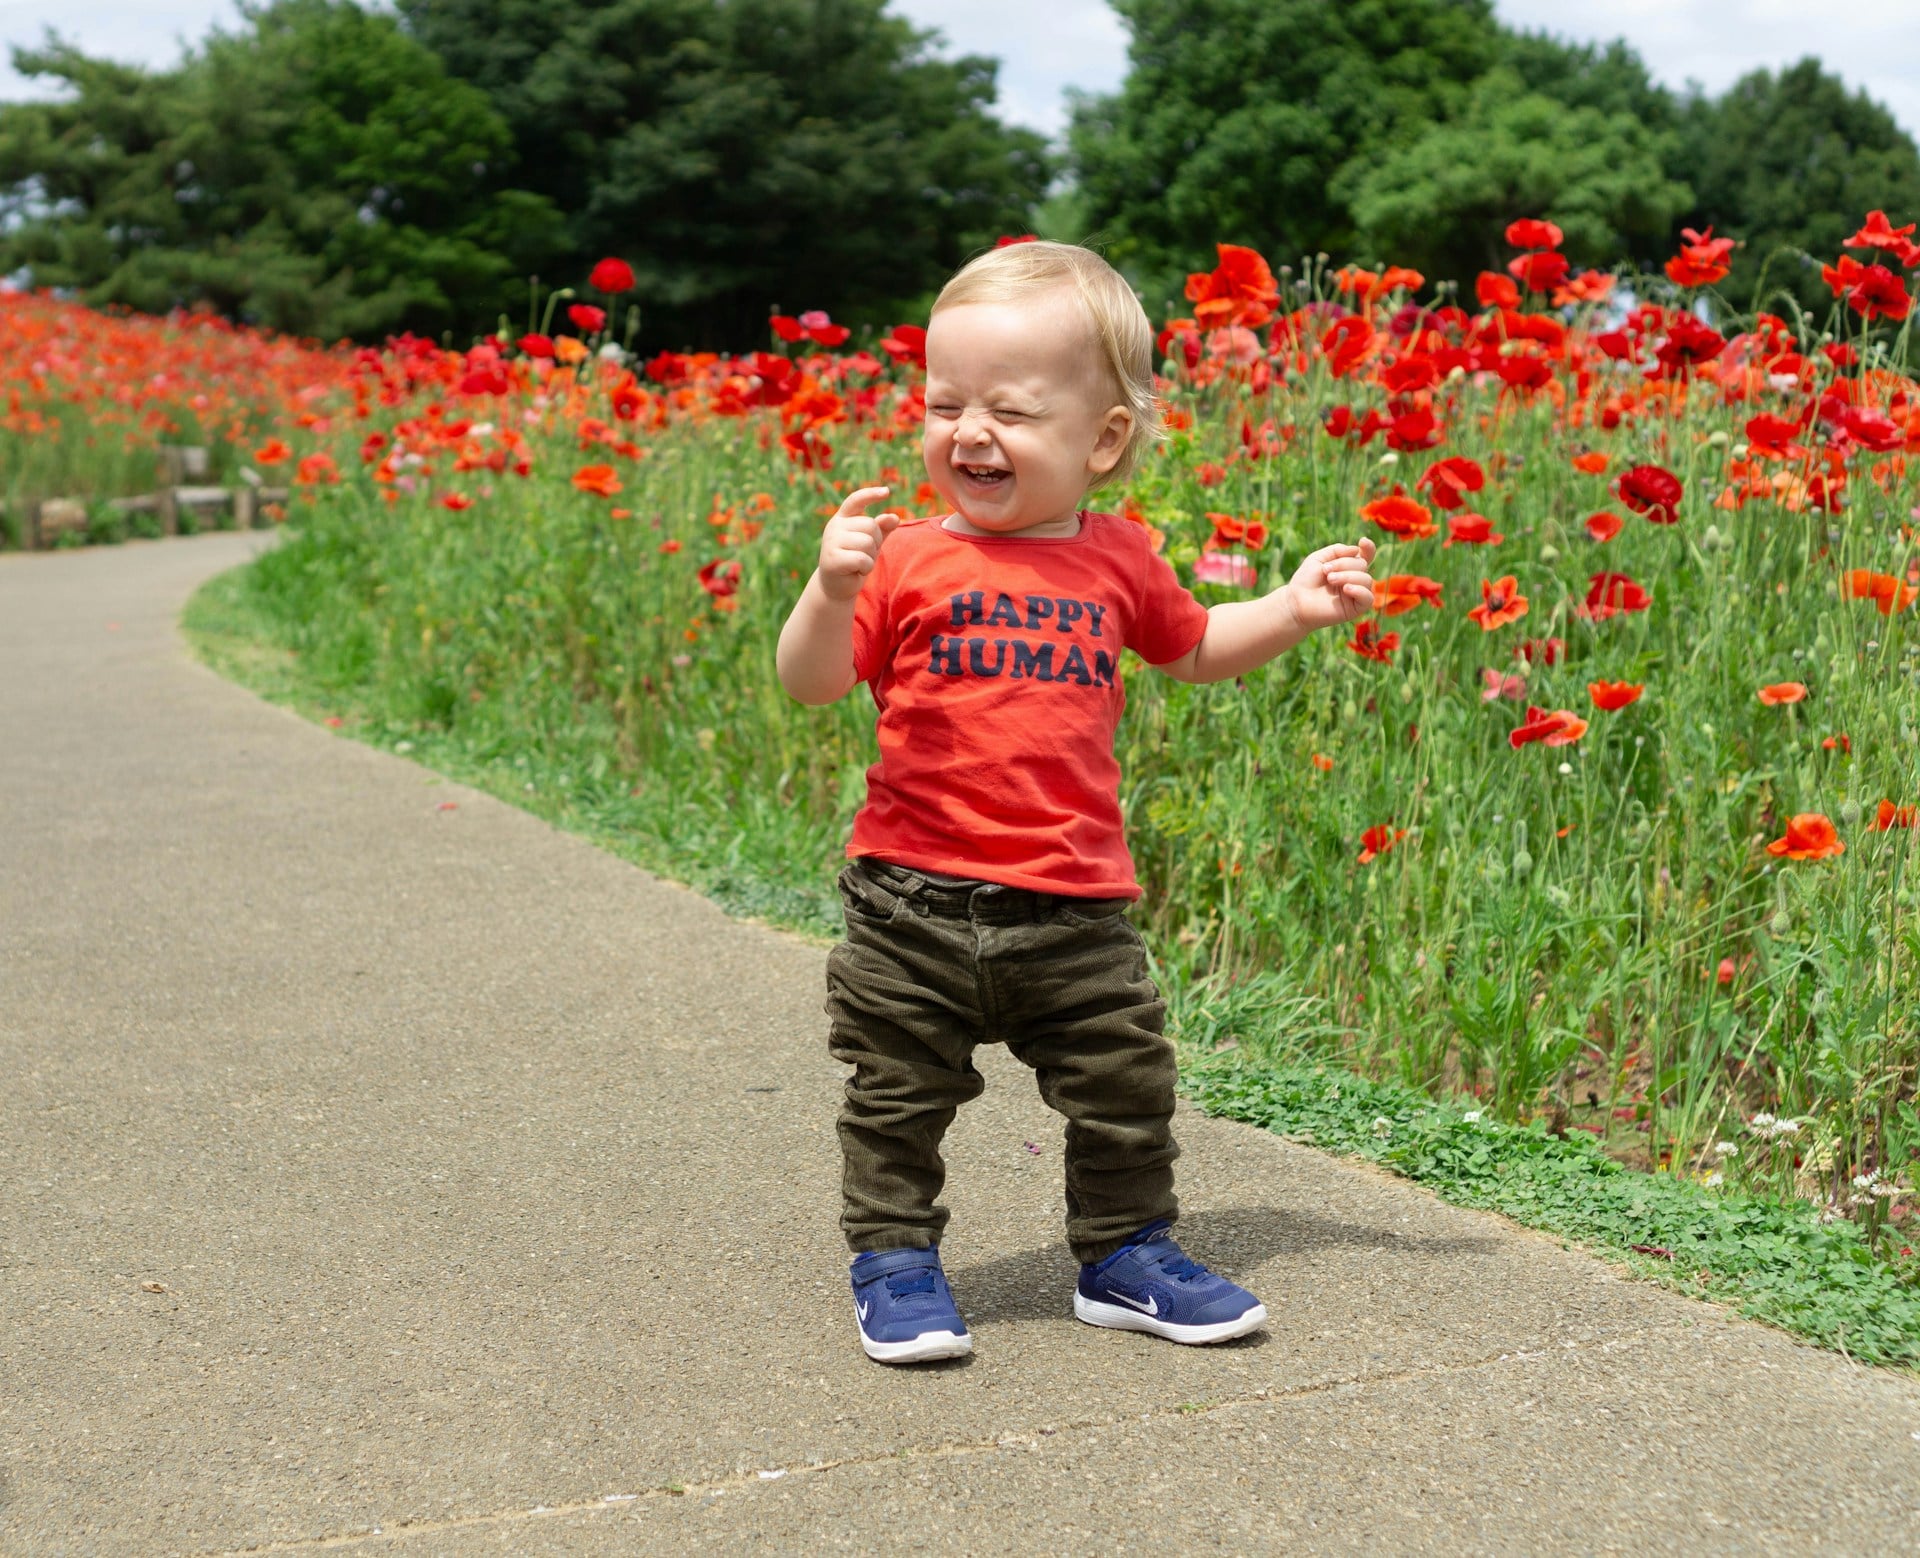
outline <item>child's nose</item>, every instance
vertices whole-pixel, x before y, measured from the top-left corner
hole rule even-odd
[[[970,410],[964,410],[961,415],[956,435],[959,441],[970,444],[985,443],[990,437],[990,432],[987,426],[985,417]]]

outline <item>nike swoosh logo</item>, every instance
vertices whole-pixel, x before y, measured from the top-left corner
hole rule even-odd
[[[863,1322],[868,1316],[870,1308],[870,1303],[863,1302],[857,1305],[857,1310],[858,1318]]]
[[[1116,1291],[1110,1291],[1108,1296],[1144,1312],[1149,1315],[1157,1315],[1157,1298],[1151,1298],[1144,1302],[1127,1296]]]

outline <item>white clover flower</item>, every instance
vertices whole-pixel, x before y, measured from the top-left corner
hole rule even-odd
[[[1707,1187],[1714,1188],[1724,1184],[1724,1175],[1720,1170],[1715,1170],[1705,1177],[1704,1183]]]
[[[1372,1123],[1372,1132],[1375,1136],[1384,1138],[1390,1134],[1393,1128],[1391,1120],[1384,1117],[1378,1117]]]
[[[1768,1113],[1761,1112],[1754,1115],[1748,1122],[1749,1128],[1759,1133],[1765,1134],[1769,1132],[1775,1123],[1775,1117]]]
[[[1737,1144],[1729,1141],[1718,1141],[1713,1149],[1717,1157],[1737,1156],[1739,1150]]]
[[[1484,1111],[1476,1109],[1466,1112],[1463,1116],[1463,1120],[1468,1123],[1478,1123],[1483,1117]]]
[[[601,359],[618,363],[624,363],[627,355],[625,350],[618,342],[608,341],[602,345],[597,354]]]

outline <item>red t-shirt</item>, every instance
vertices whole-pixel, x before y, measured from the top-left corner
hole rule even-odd
[[[1110,514],[1081,512],[1079,533],[1065,538],[982,537],[946,530],[939,520],[907,520],[888,537],[856,600],[853,646],[855,674],[870,685],[877,708],[880,761],[868,770],[868,800],[854,820],[849,857],[871,856],[912,868],[1080,897],[1140,897],[1123,833],[1113,741],[1125,699],[1119,667],[1123,645],[1154,665],[1179,659],[1204,636],[1208,613],[1151,547],[1146,529]]]

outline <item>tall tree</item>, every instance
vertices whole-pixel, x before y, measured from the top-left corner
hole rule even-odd
[[[1354,185],[1353,211],[1374,257],[1418,267],[1429,275],[1466,282],[1481,268],[1499,269],[1513,255],[1503,233],[1515,215],[1546,217],[1564,228],[1570,258],[1604,267],[1632,258],[1650,267],[1666,254],[1675,219],[1692,199],[1688,186],[1668,178],[1666,168],[1679,162],[1679,137],[1650,129],[1635,113],[1568,104],[1525,88],[1520,76],[1504,66],[1481,78],[1465,111],[1447,122],[1431,126],[1411,145],[1377,159]]]
[[[1383,152],[1409,143],[1465,106],[1471,84],[1498,61],[1503,37],[1484,0],[1133,0],[1113,0],[1131,33],[1129,77],[1112,97],[1077,99],[1070,132],[1072,160],[1094,234],[1146,290],[1151,304],[1177,294],[1181,275],[1207,261],[1217,240],[1253,245],[1279,264],[1318,250],[1350,255],[1358,236],[1351,200],[1360,178]]]
[[[1780,288],[1823,315],[1834,299],[1818,274],[1870,209],[1884,209],[1898,223],[1920,219],[1920,150],[1884,107],[1822,70],[1817,59],[1808,58],[1775,74],[1764,69],[1748,74],[1717,100],[1698,95],[1685,106],[1684,153],[1695,195],[1690,224],[1742,240],[1722,291],[1737,303],[1778,309]]]
[[[852,323],[880,321],[937,285],[970,252],[1028,221],[1052,174],[1041,137],[994,120],[995,62],[974,56],[946,62],[929,55],[930,36],[884,11],[884,0],[398,0],[408,26],[460,78],[484,90],[512,130],[520,173],[568,212],[564,274],[581,274],[600,254],[618,254],[635,265],[646,339],[666,345],[748,345],[764,341],[769,309],[824,308]]]
[[[501,188],[488,172],[507,158],[510,134],[479,91],[448,77],[436,59],[388,16],[365,12],[345,0],[279,0],[267,6],[242,6],[243,30],[214,36],[172,72],[155,74],[89,59],[55,38],[40,50],[14,50],[16,70],[65,80],[77,89],[70,101],[0,106],[0,272],[24,267],[34,285],[75,287],[88,300],[153,311],[203,301],[238,319],[300,334],[370,338],[403,327],[427,333],[485,323],[519,294],[521,275],[552,250],[558,219],[544,196]]]

